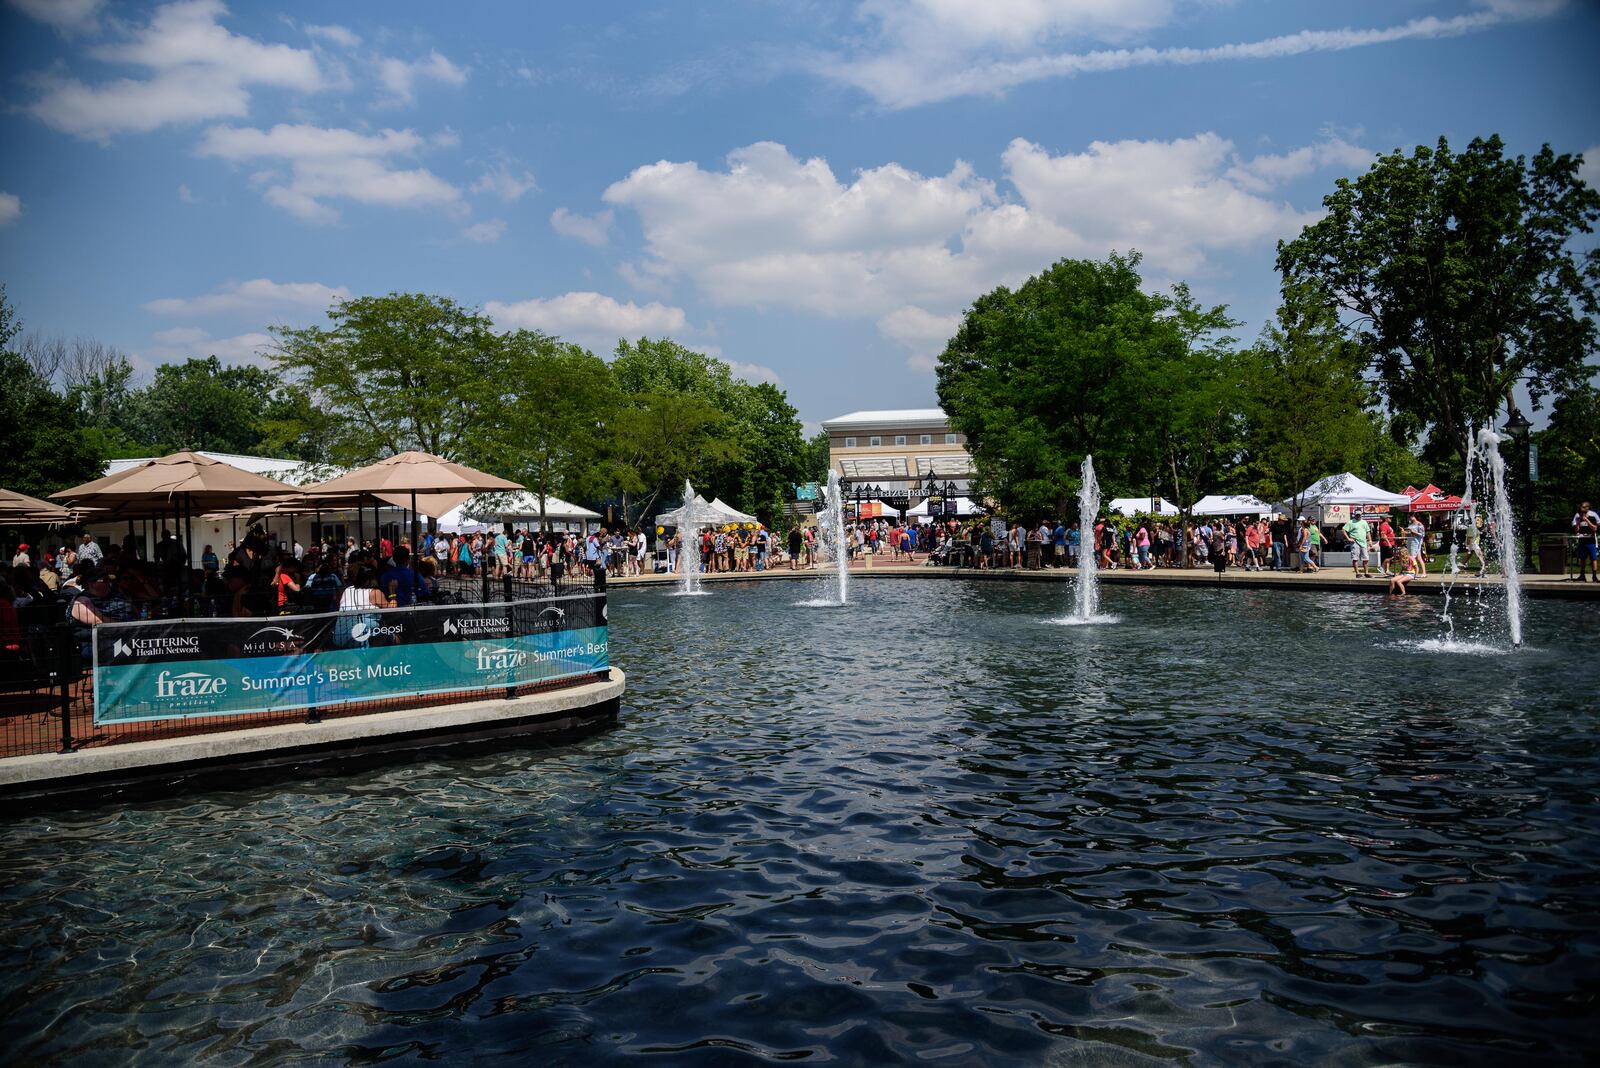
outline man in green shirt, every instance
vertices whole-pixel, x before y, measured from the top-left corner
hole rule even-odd
[[[1370,542],[1371,532],[1369,523],[1358,513],[1353,513],[1351,519],[1341,528],[1349,541],[1353,573],[1360,577],[1370,577]]]

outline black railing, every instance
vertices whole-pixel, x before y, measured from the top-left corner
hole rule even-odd
[[[70,753],[84,745],[100,745],[295,722],[320,722],[328,719],[456,703],[493,696],[517,697],[609,678],[609,668],[593,674],[552,679],[533,679],[481,689],[422,695],[403,694],[322,708],[298,708],[208,716],[203,718],[96,724],[94,713],[93,680],[87,650],[93,637],[90,628],[68,621],[63,601],[19,609],[17,630],[0,630],[0,758],[53,753]],[[604,589],[604,572],[525,579],[512,574],[493,576],[485,598],[483,576],[443,576],[430,603],[448,605],[516,603],[513,618],[537,612],[541,599]],[[256,617],[267,623],[275,612],[263,611]]]

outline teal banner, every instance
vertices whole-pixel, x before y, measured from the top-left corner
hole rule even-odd
[[[279,617],[267,620],[179,620],[150,624],[102,625],[95,634],[95,723],[101,724],[276,711],[453,692],[490,691],[600,672],[609,666],[603,595],[501,606],[403,609],[375,612],[350,626],[346,615]]]

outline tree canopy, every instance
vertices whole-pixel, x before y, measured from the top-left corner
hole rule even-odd
[[[1459,154],[1441,137],[1436,147],[1384,155],[1355,180],[1341,179],[1323,202],[1328,214],[1279,248],[1278,263],[1286,287],[1315,284],[1348,315],[1348,327],[1362,346],[1401,437],[1422,434],[1428,457],[1440,461],[1463,450],[1467,428],[1487,422],[1521,381],[1537,405],[1544,395],[1588,388],[1596,339],[1594,318],[1600,310],[1600,249],[1574,250],[1573,238],[1591,232],[1600,215],[1600,196],[1579,178],[1580,156],[1558,155],[1547,145],[1531,159],[1507,157],[1500,138],[1476,138]]]

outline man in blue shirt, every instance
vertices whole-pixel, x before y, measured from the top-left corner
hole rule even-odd
[[[1053,553],[1055,560],[1055,566],[1060,567],[1065,564],[1067,539],[1067,533],[1065,525],[1058,521],[1052,532]]]
[[[409,565],[410,555],[405,546],[394,549],[393,565],[383,573],[380,582],[381,589],[393,607],[406,607],[414,604],[416,599],[417,575]]]

